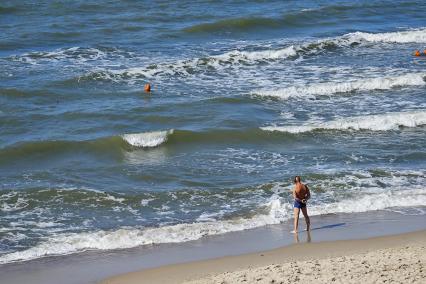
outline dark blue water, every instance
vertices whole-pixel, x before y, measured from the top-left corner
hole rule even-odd
[[[426,4],[421,1],[180,1],[0,1],[0,263],[32,259],[47,255],[75,253],[86,250],[123,248],[155,243],[187,241],[209,235],[279,223],[291,217],[291,178],[299,173],[312,189],[311,214],[349,213],[383,209],[413,215],[425,215],[426,115],[426,56],[414,57],[412,51],[426,49]],[[150,94],[143,92],[146,82],[153,86]]]

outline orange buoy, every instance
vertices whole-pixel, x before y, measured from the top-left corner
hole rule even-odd
[[[145,84],[144,88],[145,92],[149,93],[151,91],[151,87],[149,83]]]
[[[419,50],[417,50],[414,52],[414,56],[420,56],[421,55]]]

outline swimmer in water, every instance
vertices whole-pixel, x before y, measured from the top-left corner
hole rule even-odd
[[[306,185],[301,182],[301,177],[297,175],[294,179],[294,183],[295,185],[293,189],[294,207],[294,231],[291,232],[294,233],[298,233],[298,227],[300,210],[301,210],[304,216],[306,222],[307,230],[308,231],[310,231],[310,220],[307,212],[307,208],[306,205],[307,201],[310,197],[310,191],[307,185]]]

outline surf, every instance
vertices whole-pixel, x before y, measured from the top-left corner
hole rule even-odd
[[[172,192],[168,193],[156,192],[133,196],[110,193],[93,190],[64,190],[48,191],[49,196],[45,196],[45,200],[50,200],[58,194],[71,195],[75,202],[81,202],[85,200],[86,204],[80,204],[82,208],[101,201],[102,206],[108,207],[115,206],[125,206],[129,204],[147,206],[151,203],[158,203],[159,197],[164,204],[164,198],[175,199],[182,203],[191,202],[195,196],[197,201],[210,196],[219,202],[228,201],[234,198],[252,198],[252,195],[240,195],[243,194],[264,193],[264,197],[256,202],[256,206],[249,211],[244,213],[237,211],[226,216],[215,214],[201,213],[194,222],[184,222],[171,225],[124,227],[107,230],[98,230],[75,232],[56,232],[34,246],[24,250],[12,252],[0,255],[0,264],[29,260],[59,255],[65,255],[93,250],[106,250],[123,249],[155,244],[174,243],[181,243],[199,239],[210,236],[251,229],[285,222],[293,218],[293,211],[291,198],[286,187],[282,187],[281,183],[272,183],[245,190],[217,192]],[[378,172],[335,172],[334,175],[340,178],[334,181],[330,176],[307,175],[307,180],[316,186],[312,186],[314,199],[308,204],[310,215],[315,216],[333,214],[355,213],[379,210],[388,210],[406,214],[404,210],[414,207],[423,207],[426,203],[426,191],[421,185],[424,179],[424,172]],[[16,195],[21,193],[9,192],[0,197],[5,201],[16,200]],[[419,184],[414,186],[409,182],[414,178],[418,179]],[[56,224],[43,223],[41,226],[48,228]],[[328,193],[332,193],[331,201]],[[324,193],[323,188],[329,189]],[[219,199],[218,194],[224,196]],[[147,202],[138,201],[142,199]],[[411,187],[407,189],[410,183]]]
[[[314,131],[329,130],[339,131],[346,130],[359,131],[363,130],[372,131],[383,131],[398,130],[402,127],[411,127],[409,128],[420,127],[426,125],[426,111],[420,110],[416,111],[397,112],[373,115],[368,115],[344,118],[318,123],[306,123],[301,125],[281,126],[269,126],[261,127],[262,130],[276,132],[301,133]]]
[[[273,90],[260,90],[252,92],[252,95],[263,97],[271,97],[286,100],[294,98],[302,98],[315,99],[320,96],[331,96],[341,94],[367,91],[386,90],[397,88],[422,86],[426,86],[426,73],[409,73],[407,74],[378,77],[373,77],[362,79],[355,79],[345,78],[346,81],[331,82],[319,83],[307,85],[294,86]]]

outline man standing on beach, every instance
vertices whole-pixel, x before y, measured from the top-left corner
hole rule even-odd
[[[294,231],[291,232],[294,233],[298,233],[298,227],[300,210],[301,210],[304,216],[306,223],[308,232],[310,229],[310,221],[309,217],[307,213],[306,203],[307,201],[310,197],[310,192],[308,186],[302,183],[301,181],[301,177],[297,175],[294,179],[294,181],[295,185],[293,190],[294,206]]]

